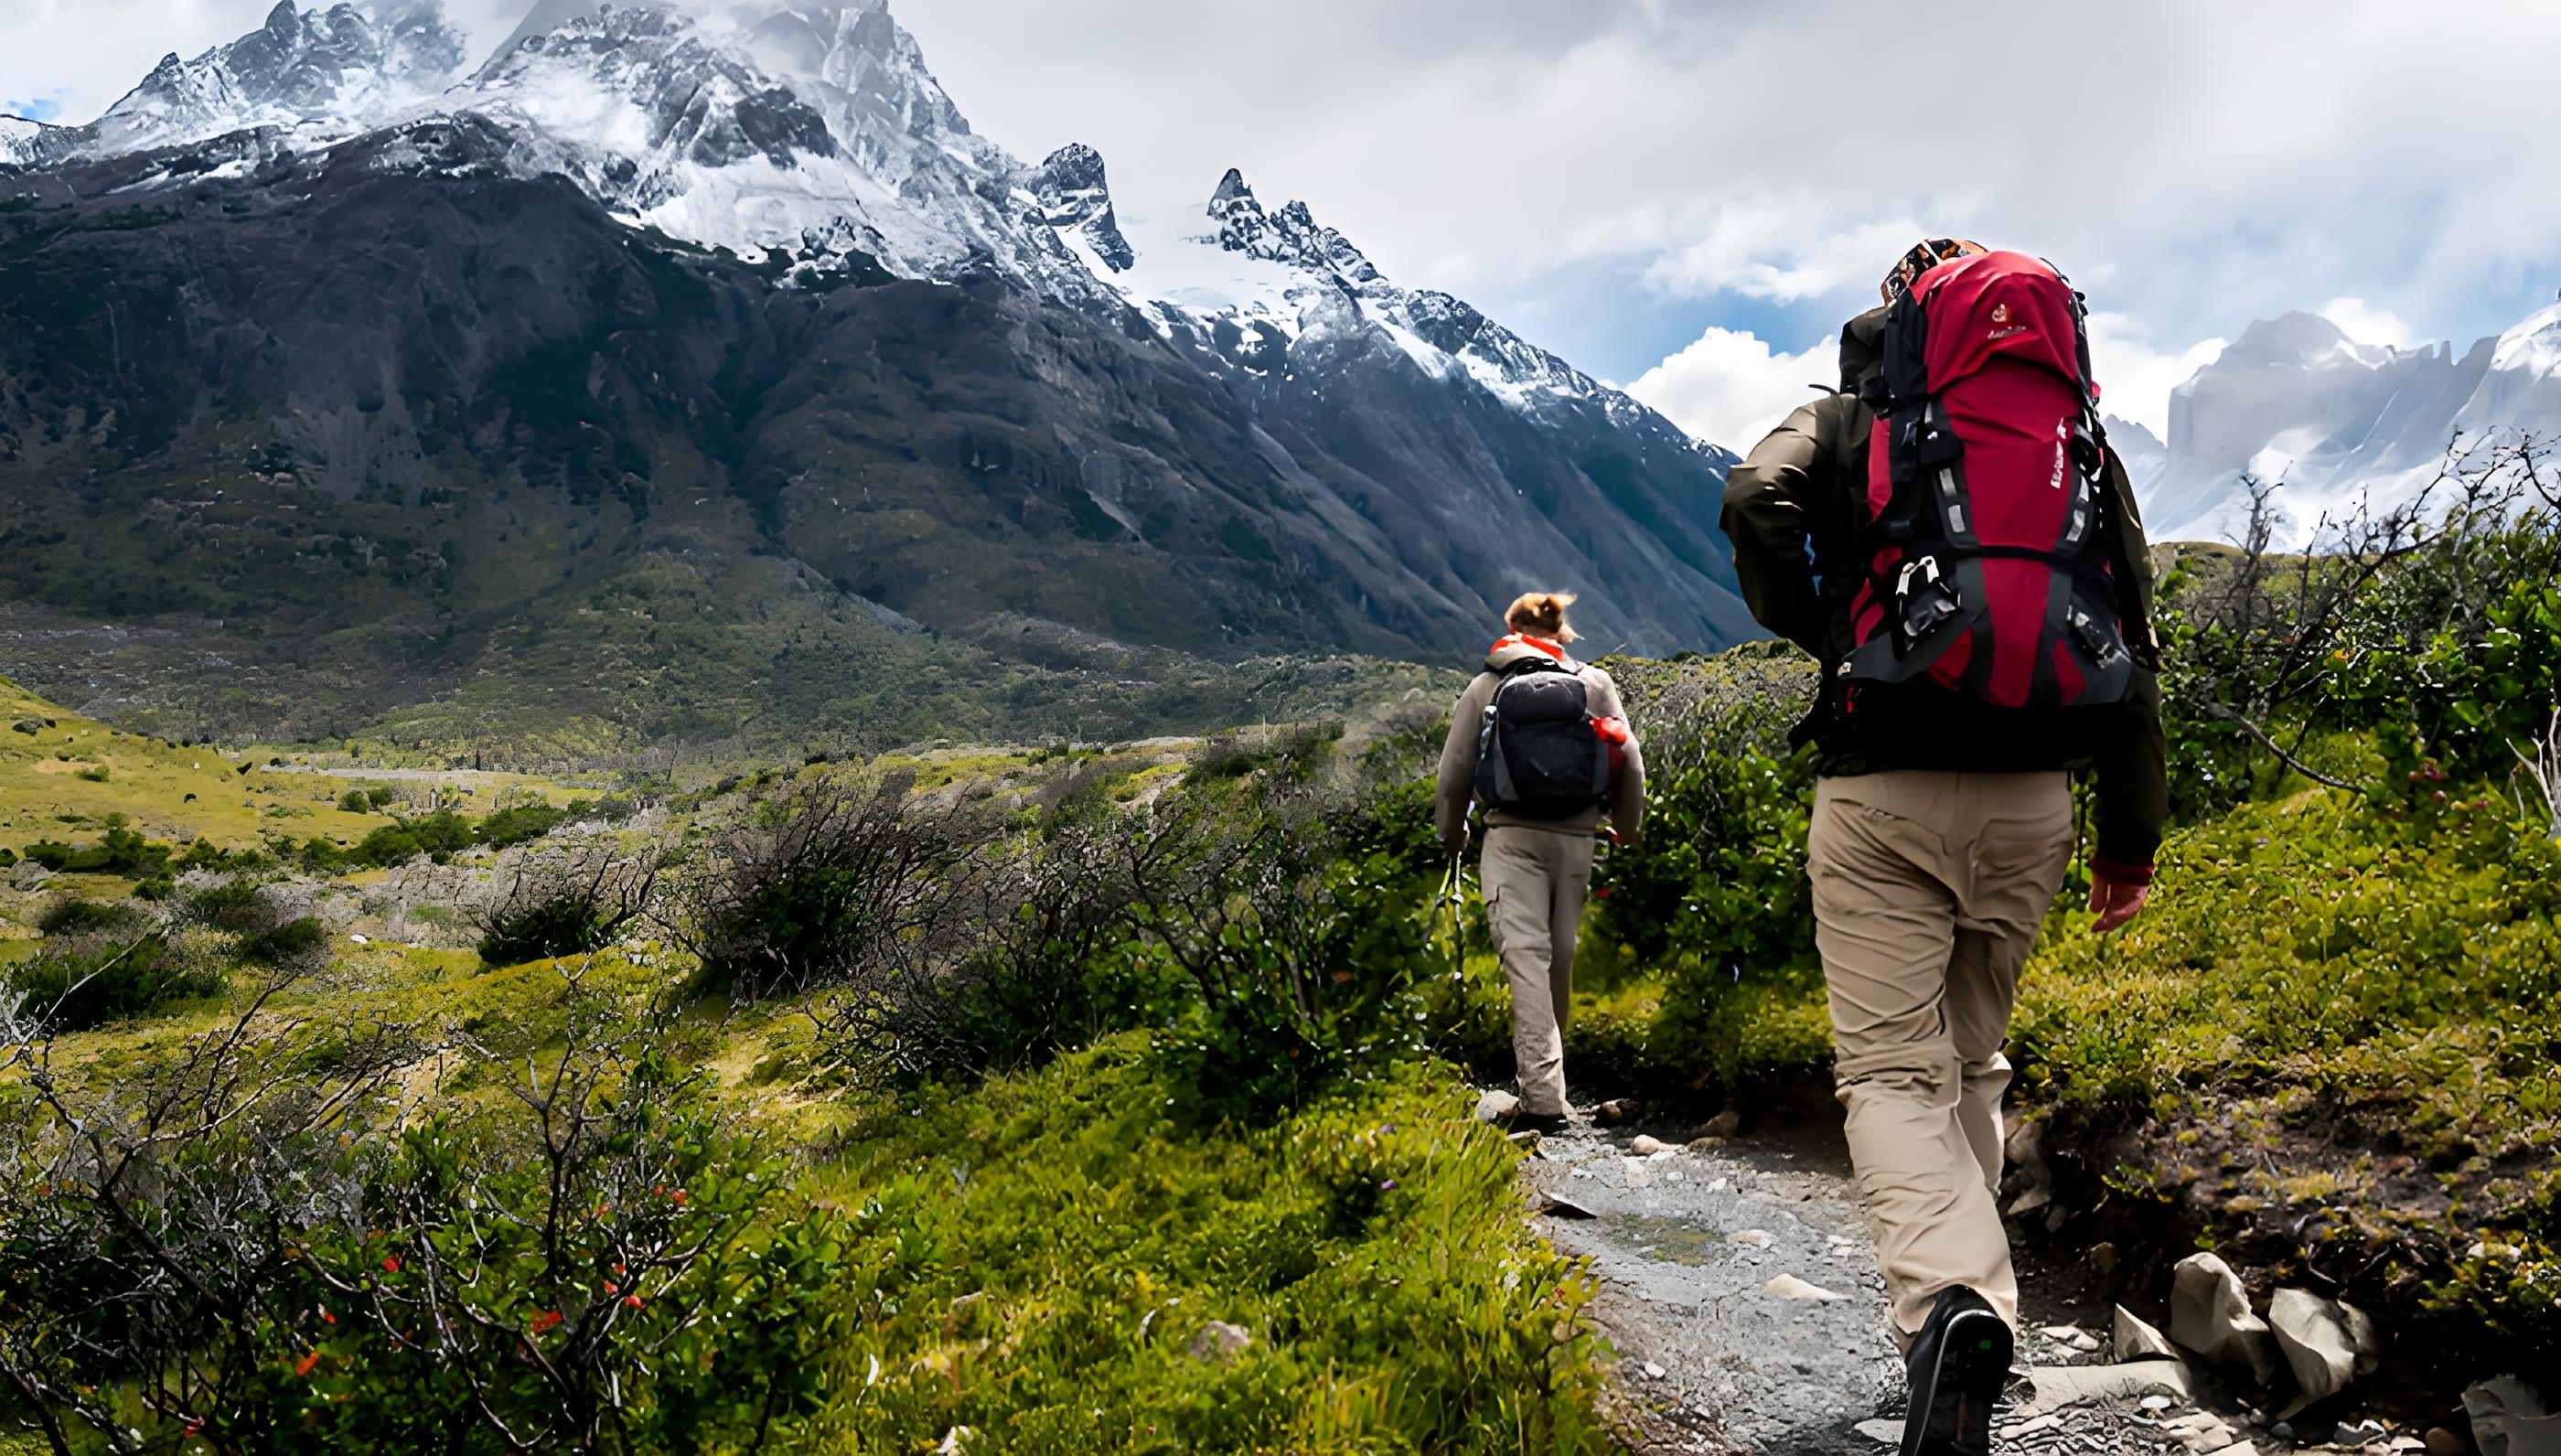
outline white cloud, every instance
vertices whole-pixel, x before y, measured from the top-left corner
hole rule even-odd
[[[2105,412],[2134,421],[2165,440],[2168,432],[2169,398],[2173,389],[2220,356],[2228,341],[2218,336],[2169,353],[2158,348],[2151,332],[2123,313],[2099,312],[2090,317],[2092,368],[2102,389],[2102,402]]]
[[[1755,334],[1711,327],[1697,340],[1629,385],[1627,394],[1654,407],[1694,436],[1743,453],[1794,409],[1815,399],[1815,388],[1829,388],[1839,381],[1837,341],[1825,340],[1794,354],[1777,353]]]
[[[2388,309],[2377,308],[2356,297],[2340,296],[2322,306],[2317,312],[2356,342],[2405,349],[2415,347],[2420,341],[2414,331],[2399,317]]]
[[[2512,144],[2549,131],[2549,70],[2561,47],[2561,7],[2534,0],[2277,0],[2058,7],[2047,0],[1986,0],[1896,39],[1906,74],[1970,78],[1928,108],[1928,165],[1907,165],[1915,116],[1904,88],[1841,83],[1839,36],[1879,34],[1877,0],[1751,6],[1724,0],[1298,0],[1284,7],[1137,0],[1026,6],[1021,0],[890,0],[979,128],[1028,159],[1074,139],[1099,145],[1129,204],[1203,201],[1227,166],[1241,166],[1269,199],[1302,197],[1402,280],[1450,289],[1515,317],[1541,301],[1592,299],[1592,276],[1622,278],[1630,310],[1648,291],[1854,309],[1915,236],[1953,232],[2053,256],[2107,309],[2143,320],[2162,339],[2200,339],[2326,298],[2358,300],[2350,333],[2469,338],[2513,324],[2514,303],[2561,266],[2561,148]],[[170,50],[190,53],[252,29],[271,0],[0,0],[0,96],[61,96],[66,120],[93,117]],[[446,0],[484,44],[503,34],[532,0]],[[1641,358],[1580,359],[1599,372],[1633,372]],[[2092,64],[2030,65],[2034,56],[2078,57]]]

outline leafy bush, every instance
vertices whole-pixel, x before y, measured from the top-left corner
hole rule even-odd
[[[128,927],[121,931],[102,928],[49,939],[36,955],[0,972],[0,1005],[18,997],[25,1012],[54,1031],[78,1032],[156,1013],[176,1003],[220,994],[226,984],[220,962],[203,946],[174,942],[163,929]]]
[[[240,945],[244,959],[270,965],[282,965],[318,951],[326,944],[328,937],[325,925],[315,917],[305,916],[286,921],[246,939]]]
[[[657,861],[653,858],[630,859],[600,849],[579,856],[557,857],[520,868],[506,894],[475,912],[473,919],[481,934],[478,950],[483,962],[493,965],[514,965],[542,959],[574,956],[602,949],[647,911],[656,881]]]
[[[374,807],[366,791],[359,789],[350,789],[339,799],[338,808],[343,812],[354,814],[363,814],[371,812]]]
[[[501,809],[482,820],[475,834],[479,841],[489,847],[502,849],[531,842],[547,835],[568,817],[565,811],[537,802]]]
[[[67,937],[99,932],[137,931],[147,924],[145,917],[129,905],[66,894],[54,897],[39,911],[35,926],[46,937]]]
[[[850,1260],[845,1220],[786,1192],[790,1169],[742,1138],[712,1111],[699,1080],[675,1071],[652,1051],[667,1029],[580,1012],[566,1050],[504,1109],[403,1123],[374,1115],[389,1077],[414,1050],[398,1032],[333,1051],[317,1083],[278,1074],[320,1050],[295,1041],[262,1042],[242,1023],[202,1039],[140,1087],[66,1088],[29,1052],[16,1061],[33,1093],[0,1158],[0,1372],[70,1428],[115,1433],[143,1448],[337,1452],[754,1449],[803,1426],[825,1394],[826,1359],[863,1317],[864,1303],[837,1288]]]
[[[166,875],[173,852],[170,846],[146,841],[139,832],[112,823],[98,844],[85,849],[43,840],[25,847],[24,857],[56,873],[94,874],[140,879]]]
[[[979,836],[954,810],[930,810],[908,797],[904,780],[853,784],[820,774],[795,780],[757,802],[682,885],[672,926],[701,962],[704,984],[746,1004],[780,992],[849,983],[869,971],[881,955],[898,952],[902,935],[951,900],[951,871],[969,855]]]

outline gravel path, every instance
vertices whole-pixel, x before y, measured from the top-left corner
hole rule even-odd
[[[1594,1312],[1616,1348],[1636,1450],[1651,1452],[1768,1453],[1772,1456],[1879,1456],[1894,1451],[1906,1396],[1899,1360],[1886,1333],[1882,1281],[1836,1124],[1816,1123],[1638,1155],[1637,1129],[1576,1128],[1545,1140],[1524,1168],[1542,1231],[1562,1250],[1591,1258],[1602,1284]],[[2031,1285],[2018,1365],[1994,1449],[2004,1453],[2273,1452],[2281,1446],[2247,1444],[2246,1415],[2202,1413],[2185,1398],[2139,1395],[2071,1401],[2050,1373],[2040,1399],[2033,1369],[2103,1364],[2106,1330],[2044,1332],[2040,1319],[2059,1319]]]

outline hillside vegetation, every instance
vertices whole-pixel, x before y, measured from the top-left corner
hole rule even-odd
[[[174,871],[157,900],[76,869],[11,909],[42,936],[12,970],[0,1104],[0,1367],[32,1427],[69,1450],[459,1449],[1575,1450],[1609,1440],[1588,1281],[1524,1228],[1507,1142],[1470,1121],[1465,1080],[1507,1070],[1504,995],[1469,904],[1450,905],[1428,812],[1438,703],[1328,724],[1135,749],[808,762],[534,825],[489,813],[413,816],[361,866],[293,841]],[[2511,490],[2382,544],[2295,562],[2248,550],[2174,574],[2164,600],[2181,815],[2149,913],[2105,941],[2068,894],[2030,968],[2015,1047],[2022,1116],[2045,1125],[2060,1239],[2131,1229],[2219,1245],[2258,1287],[2309,1279],[2378,1313],[2444,1377],[2530,1367],[2557,1350],[2554,843],[2561,546],[2548,505]],[[1614,665],[1648,740],[1657,815],[1641,847],[1608,856],[1569,1055],[1581,1087],[1704,1107],[1820,1075],[1828,1051],[1801,870],[1810,762],[1780,744],[1809,669],[1782,648]],[[2159,1266],[2126,1261],[2112,1293],[2156,1299]]]

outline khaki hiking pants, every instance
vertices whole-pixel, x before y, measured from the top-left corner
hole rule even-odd
[[[1563,1033],[1568,1019],[1577,936],[1594,867],[1597,842],[1592,834],[1503,826],[1485,831],[1480,874],[1492,938],[1509,986],[1513,1010],[1515,1055],[1523,1110],[1533,1115],[1561,1115],[1566,1109]]]
[[[1826,976],[1836,1054],[1836,1080],[1856,1177],[1874,1226],[1895,1326],[1905,1335],[1920,1331],[1938,1294],[1960,1284],[1974,1289],[2015,1327],[2018,1291],[1996,1199],[2002,1172],[2001,1100],[2011,1075],[2003,1050],[2021,966],[2060,888],[2074,842],[2070,780],[2066,772],[1978,773],[1897,771],[1819,781],[1808,854],[1817,941]]]

